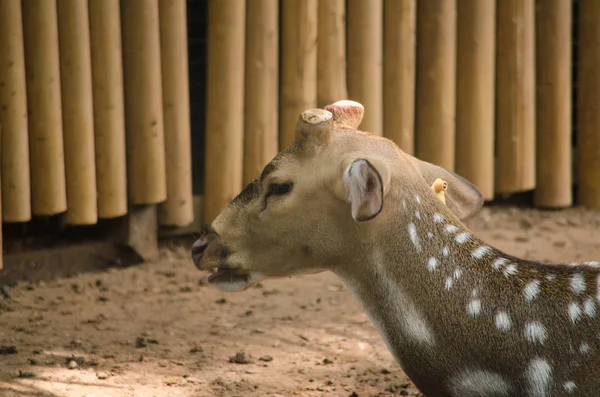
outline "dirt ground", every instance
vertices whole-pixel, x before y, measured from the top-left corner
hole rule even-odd
[[[12,298],[0,298],[0,396],[24,396],[96,397],[105,396],[304,396],[377,396],[420,395],[395,362],[358,303],[335,276],[329,273],[266,282],[245,292],[224,294],[204,284],[205,274],[196,270],[189,258],[188,247],[166,243],[157,262],[38,284],[22,284],[3,292]],[[491,244],[511,254],[531,259],[564,262],[600,259],[600,212],[588,212],[578,209],[545,212],[496,207],[485,209],[468,223],[473,230]]]

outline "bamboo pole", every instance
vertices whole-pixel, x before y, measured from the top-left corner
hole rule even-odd
[[[245,110],[243,183],[247,184],[259,176],[265,165],[278,153],[278,115],[276,110],[278,106],[278,8],[279,4],[278,0],[247,0],[246,48],[245,71]]]
[[[2,216],[4,222],[28,222],[31,218],[31,202],[28,125],[23,32],[21,1],[0,1],[0,67],[0,123],[4,128],[2,149],[1,178],[3,184],[2,191]]]
[[[502,0],[497,3],[496,110],[496,193],[512,193],[530,190],[535,187],[535,97],[534,34],[534,0]]]
[[[33,214],[43,216],[54,215],[67,210],[61,100],[61,93],[56,0],[23,0],[22,4],[28,110],[32,208]]]
[[[166,200],[166,180],[163,113],[161,75],[161,65],[158,0],[141,0],[137,1],[121,1],[121,7],[125,100],[125,114],[127,149],[127,175],[130,203],[135,204],[155,204]]]
[[[384,38],[383,89],[383,126],[384,136],[392,140],[405,152],[414,155],[415,94],[416,72],[416,0],[385,0]]]
[[[57,0],[59,38],[64,142],[65,150],[65,169],[67,193],[67,211],[64,219],[67,224],[83,225],[97,223],[97,204],[94,147],[93,112],[90,39],[88,8],[88,0]]]
[[[571,119],[571,9],[572,5],[570,0],[546,0],[536,2],[535,26],[536,30],[536,127],[537,131],[536,142],[536,189],[534,193],[534,204],[539,207],[568,207],[572,205],[572,166]]]
[[[348,90],[349,98],[360,102],[365,108],[365,114],[360,129],[378,135],[383,135],[383,74],[382,64],[383,60],[383,0],[348,0],[347,20],[348,26]]]
[[[246,0],[222,0],[209,2],[209,15],[207,113],[205,147],[205,183],[204,222],[211,223],[221,211],[241,189],[243,174],[243,136],[244,114],[244,47],[246,11]]]
[[[417,100],[416,118],[417,136],[417,157],[450,170],[454,170],[455,160],[455,125],[456,63],[456,0],[419,0],[417,4]]]
[[[318,2],[318,10],[317,77],[317,106],[322,108],[337,101],[348,97],[346,82],[346,45],[345,0],[324,0]]]
[[[296,121],[299,115],[307,109],[317,107],[317,50],[318,0],[287,0],[282,3],[282,29],[281,34],[282,46],[281,62],[280,113],[279,126],[280,134],[279,149],[281,150],[289,146],[293,142]]]
[[[456,126],[456,172],[477,186],[486,200],[494,199],[494,133],[495,121],[494,117],[495,105],[495,44],[496,0],[458,0],[457,5],[457,103]]]
[[[580,205],[595,209],[600,209],[600,178],[598,172],[600,168],[600,113],[597,106],[600,101],[600,48],[600,2],[593,0],[581,0],[579,4],[579,60],[577,73],[578,77],[577,142],[576,163],[577,185],[577,200]]]
[[[125,131],[122,54],[119,0],[89,0],[89,12],[91,47],[95,146],[96,182],[98,213],[99,218],[112,218],[122,216],[127,213],[127,195]]]
[[[186,1],[159,1],[162,74],[163,103],[165,136],[167,199],[159,208],[159,221],[160,225],[179,226],[186,226],[192,223],[194,218],[193,207],[192,184],[189,88]]]
[[[3,249],[4,251],[3,243],[3,239],[2,224],[4,220],[2,217],[2,213],[3,215],[2,209],[3,205],[1,199],[0,202],[0,271],[3,267]],[[2,157],[2,151],[3,145],[2,141],[3,139],[2,130],[2,126],[0,123],[0,157]],[[0,193],[1,195],[2,185],[2,181],[0,178]],[[3,160],[3,158],[0,158],[0,164]]]

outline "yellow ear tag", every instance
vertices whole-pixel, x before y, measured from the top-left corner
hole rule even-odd
[[[446,191],[448,187],[448,183],[445,181],[439,178],[438,178],[432,183],[431,188],[434,193],[439,200],[446,206],[445,191]]]

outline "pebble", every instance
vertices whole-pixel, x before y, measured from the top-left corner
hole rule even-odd
[[[73,360],[71,360],[70,362],[69,360],[68,367],[70,369],[76,369],[78,366],[77,362]]]

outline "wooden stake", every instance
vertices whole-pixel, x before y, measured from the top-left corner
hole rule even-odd
[[[31,204],[28,124],[23,33],[21,1],[0,1],[0,57],[0,124],[4,128],[2,149],[3,148],[1,169],[2,191],[2,214],[4,222],[28,222],[31,218]]]
[[[600,2],[593,0],[584,0],[579,2],[579,58],[577,74],[578,78],[577,137],[576,168],[577,177],[578,203],[583,206],[594,209],[600,209],[600,178],[598,172],[600,168],[600,112],[598,112],[597,105],[600,101],[600,42]]]
[[[287,148],[293,141],[296,122],[299,115],[304,111],[317,106],[317,48],[318,0],[287,0],[282,3],[281,60],[280,114],[279,123],[280,136],[279,146],[280,150]]]
[[[127,178],[125,138],[124,103],[120,15],[119,0],[89,0],[89,12],[92,68],[96,174],[98,217],[103,218],[112,218],[122,216],[127,213]]]
[[[348,0],[348,89],[349,99],[362,103],[366,110],[360,129],[378,135],[383,135],[383,96],[382,87],[383,71],[382,67],[383,59],[383,0]]]
[[[322,108],[339,100],[346,99],[348,95],[346,84],[346,29],[345,0],[323,0],[318,2],[318,41],[317,46],[318,50],[317,61],[317,107]]]
[[[61,98],[58,33],[56,0],[23,0],[22,4],[27,93],[29,121],[29,135],[31,182],[32,210],[35,215],[44,216],[54,215],[67,210],[66,193]]]
[[[530,190],[535,187],[535,84],[534,75],[535,71],[534,58],[535,54],[534,43],[534,0],[502,0],[497,3],[496,100],[496,193],[512,193]]]
[[[186,1],[159,1],[162,74],[163,106],[164,115],[166,162],[167,200],[159,206],[159,221],[161,225],[176,226],[186,226],[192,223],[194,218],[193,207],[191,153],[189,86],[187,34]]]
[[[457,0],[457,104],[456,127],[456,172],[477,186],[486,200],[492,200],[494,196],[494,180],[495,84],[495,44],[496,0]]]
[[[204,222],[211,223],[222,210],[240,191],[242,186],[243,159],[244,89],[244,47],[246,11],[246,0],[221,0],[209,2],[208,80],[206,136],[205,145],[205,183]]]
[[[384,136],[392,140],[404,151],[414,156],[415,92],[416,75],[415,71],[416,61],[416,0],[385,0],[385,7],[384,59],[383,68],[384,77],[383,84],[383,106]]]
[[[546,0],[536,2],[535,26],[536,30],[536,114],[537,142],[536,155],[536,189],[534,193],[534,204],[539,207],[569,207],[572,203],[572,191],[571,93],[571,14],[572,2],[568,0]]]
[[[97,204],[94,150],[93,106],[89,19],[87,0],[57,0],[59,38],[64,141],[65,149],[65,166],[67,190],[67,209],[65,220],[66,224],[83,225],[97,223]]]
[[[279,0],[247,0],[246,48],[245,71],[245,108],[243,184],[248,184],[258,177],[266,164],[277,154],[278,148],[278,86],[278,27],[279,23],[278,12]]]
[[[130,204],[155,204],[166,200],[166,180],[161,68],[158,0],[145,0],[143,1],[121,1],[121,10],[125,98],[125,114],[127,141],[127,174]]]
[[[456,0],[426,0],[417,2],[417,105],[416,112],[417,144],[416,153],[419,158],[450,170],[454,170],[455,160],[455,134],[456,54]]]

